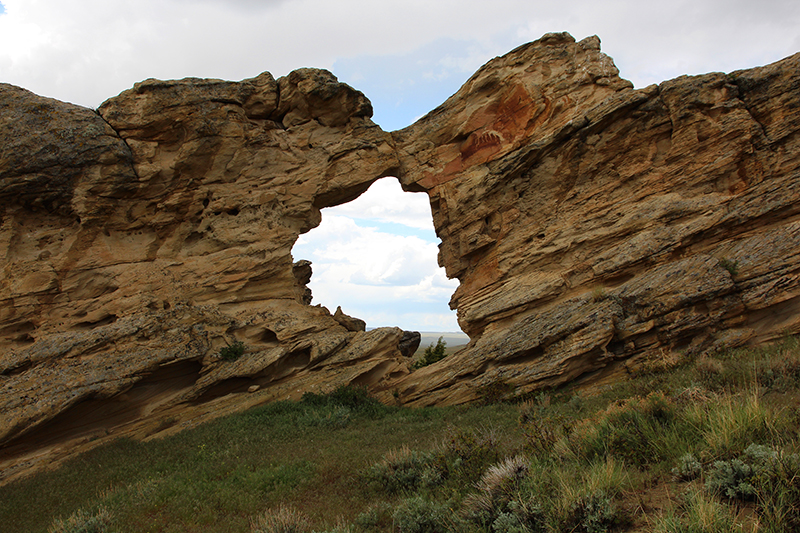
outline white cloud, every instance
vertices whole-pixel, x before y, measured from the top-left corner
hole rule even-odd
[[[323,219],[319,227],[300,237],[293,250],[294,259],[311,259],[314,272],[309,286],[312,290],[315,304],[321,304],[333,310],[340,305],[346,313],[365,319],[370,327],[385,326],[399,326],[409,330],[430,331],[458,331],[455,313],[450,311],[447,303],[459,283],[455,280],[448,280],[437,264],[438,246],[432,230],[431,216],[426,195],[403,193],[395,179],[387,178],[377,182],[362,196],[350,204],[323,210]],[[404,230],[393,225],[405,226],[412,234],[421,229],[427,230],[427,237],[397,234]],[[393,234],[380,229],[380,222],[392,222]]]
[[[394,177],[377,180],[367,191],[354,201],[326,210],[330,215],[340,215],[383,222],[400,224],[414,228],[428,230],[432,229],[431,212],[427,195],[423,193],[405,193],[398,182]]]
[[[783,0],[744,1],[694,0],[643,4],[632,0],[559,2],[522,0],[439,2],[413,0],[390,2],[299,0],[201,0],[138,0],[134,2],[110,2],[106,0],[5,0],[6,11],[0,19],[0,79],[46,95],[94,106],[147,77],[175,78],[189,76],[241,79],[268,70],[277,76],[303,66],[330,68],[338,61],[361,56],[390,57],[398,63],[415,52],[443,39],[458,45],[427,59],[440,69],[422,68],[405,84],[411,89],[427,72],[440,79],[460,73],[462,82],[481,62],[550,31],[570,31],[578,39],[597,33],[622,70],[622,75],[641,85],[682,74],[741,68],[776,60],[795,52],[800,32],[800,3]],[[376,73],[363,71],[366,81]]]

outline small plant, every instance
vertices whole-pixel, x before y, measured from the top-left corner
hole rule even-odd
[[[450,520],[451,513],[446,505],[435,502],[423,497],[418,496],[401,502],[396,509],[393,516],[395,526],[400,533],[442,533],[449,530],[448,524]]]
[[[546,519],[544,512],[540,506],[532,503],[525,504],[514,501],[510,501],[506,512],[501,512],[492,523],[491,527],[493,533],[537,533],[546,531],[545,523]]]
[[[81,509],[77,511],[64,520],[60,519],[55,520],[48,530],[49,533],[105,533],[110,532],[110,528],[111,518],[109,512],[101,506],[96,513],[91,513]]]
[[[483,491],[495,495],[503,492],[507,492],[510,488],[515,487],[527,474],[529,467],[529,463],[527,459],[520,455],[509,457],[497,464],[490,467],[484,474],[478,484],[478,488]]]
[[[789,456],[788,461],[779,462],[779,452],[767,446],[751,444],[740,458],[729,461],[719,461],[715,462],[706,482],[706,490],[711,493],[721,495],[731,499],[754,500],[759,492],[759,487],[769,484],[771,480],[779,477],[780,467],[794,462],[798,468],[794,468],[795,474],[800,473],[800,461],[796,461],[796,456]],[[777,491],[777,486],[772,488]]]
[[[796,354],[787,355],[785,358],[770,361],[759,368],[756,378],[759,385],[768,389],[778,391],[784,391],[800,387],[800,361]]]
[[[745,531],[734,514],[732,508],[704,494],[702,490],[691,489],[684,496],[680,511],[671,509],[656,518],[654,532],[659,533],[732,533]]]
[[[713,494],[718,494],[733,499],[751,500],[755,497],[756,491],[752,483],[754,476],[756,472],[752,465],[746,463],[739,459],[734,459],[730,461],[716,461],[713,465],[705,485],[707,491]]]
[[[311,525],[308,518],[304,514],[293,508],[282,505],[276,509],[270,509],[251,522],[251,533],[306,533],[311,531]]]
[[[674,403],[663,394],[655,393],[645,398],[635,398],[621,404],[611,405],[594,420],[581,422],[569,436],[570,443],[578,453],[590,460],[599,457],[614,457],[634,465],[651,465],[669,458],[675,451],[666,438],[674,434],[676,419],[676,409]]]
[[[443,359],[446,355],[446,341],[440,336],[436,344],[431,343],[425,350],[423,356],[412,364],[412,369],[418,369],[430,365]]]
[[[719,261],[719,266],[720,266],[729,272],[731,276],[736,276],[738,273],[738,261],[734,260],[732,261],[726,258],[721,258]]]
[[[498,516],[492,523],[492,531],[495,533],[528,533],[531,531],[516,514],[509,512],[501,512]]]
[[[236,360],[241,357],[244,353],[245,349],[245,344],[241,341],[236,341],[231,344],[227,344],[226,346],[221,348],[219,352],[219,357],[226,361],[232,361]]]
[[[369,507],[368,509],[357,516],[354,522],[355,526],[361,530],[366,531],[384,531],[389,529],[392,525],[393,519],[392,514],[394,511],[390,504],[386,502],[379,502]]]
[[[702,465],[692,453],[685,453],[679,460],[678,466],[672,469],[672,473],[675,478],[681,481],[690,481],[698,478],[702,472]]]
[[[352,409],[341,405],[324,408],[311,409],[297,419],[298,425],[313,427],[317,426],[329,428],[340,429],[349,425],[352,419]]]
[[[611,498],[603,492],[598,492],[592,494],[584,495],[572,503],[564,531],[593,533],[602,533],[608,531],[619,522],[618,512]]]
[[[765,533],[775,533],[789,531],[800,531],[800,456],[796,454],[786,454],[774,452],[767,467],[756,479],[757,496],[756,500],[759,512],[763,523],[769,525],[765,529]]]
[[[367,479],[389,493],[394,493],[404,491],[412,492],[421,487],[426,487],[434,486],[440,483],[442,479],[442,472],[435,466],[435,459],[433,454],[414,451],[405,446],[397,450],[391,451],[385,455],[381,461],[370,468],[366,475]]]
[[[597,286],[592,289],[592,301],[596,303],[605,300],[608,296],[606,290],[603,286]]]
[[[468,517],[479,524],[493,523],[504,513],[509,510],[509,506],[518,490],[520,484],[527,474],[529,469],[529,461],[521,455],[507,458],[501,462],[488,468],[476,485],[479,492],[468,496],[464,502]],[[502,521],[510,523],[511,518],[507,517]]]
[[[350,524],[338,524],[331,529],[328,529],[324,531],[318,531],[320,532],[315,531],[314,533],[356,533],[355,526]]]
[[[302,396],[301,403],[314,408],[325,407],[330,408],[343,407],[349,409],[351,412],[374,417],[385,414],[392,410],[370,395],[366,387],[355,385],[342,385],[326,394],[306,393]]]
[[[472,429],[464,430],[451,427],[446,432],[446,436],[436,452],[437,460],[444,467],[446,477],[458,479],[468,483],[476,482],[481,476],[488,465],[499,460],[501,451],[501,438],[491,429],[484,429],[478,430]]]
[[[555,446],[557,441],[565,434],[565,428],[567,425],[565,418],[561,415],[533,417],[524,412],[520,419],[525,421],[520,423],[522,433],[525,439],[525,449],[538,454],[547,455],[551,453]]]

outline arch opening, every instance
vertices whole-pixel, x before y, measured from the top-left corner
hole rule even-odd
[[[313,273],[308,286],[312,292],[312,305],[322,304],[332,312],[340,305],[344,313],[366,321],[368,329],[385,326],[398,326],[405,330],[427,333],[454,333],[456,337],[463,336],[461,345],[469,341],[458,326],[455,311],[450,310],[448,303],[458,284],[458,280],[449,280],[437,262],[439,240],[434,231],[427,194],[404,192],[396,178],[388,177],[378,180],[358,198],[348,203],[322,210],[322,224],[299,237],[292,251],[294,261],[305,259],[311,261]]]

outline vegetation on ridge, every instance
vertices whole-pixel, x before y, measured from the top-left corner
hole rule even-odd
[[[278,402],[225,418],[168,438],[142,443],[122,440],[84,454],[54,472],[44,473],[0,488],[0,521],[5,532],[84,531],[113,532],[185,531],[265,533],[288,532],[482,532],[489,533],[642,531],[665,532],[757,532],[800,531],[800,342],[790,339],[780,344],[757,350],[738,350],[687,359],[672,367],[657,361],[631,379],[589,394],[565,390],[545,392],[513,402],[456,407],[413,409],[383,405],[369,397],[363,389],[341,388],[324,395],[308,394],[299,402]]]
[[[418,369],[430,365],[443,359],[447,355],[446,346],[447,344],[441,335],[434,346],[433,342],[425,349],[422,356],[412,363],[412,369]]]

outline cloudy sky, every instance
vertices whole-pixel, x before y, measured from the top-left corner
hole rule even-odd
[[[20,86],[42,95],[93,107],[145,78],[210,77],[237,80],[255,76],[268,69],[276,78],[302,66],[326,68],[364,93],[373,101],[375,122],[388,131],[404,127],[445,100],[483,63],[547,32],[568,31],[577,39],[596,34],[601,38],[603,51],[614,59],[623,77],[642,87],[681,75],[733,70],[766,64],[800,51],[800,2],[793,0],[677,0],[670,2],[643,2],[639,0],[491,0],[135,0],[0,0],[0,81]],[[369,326],[393,325],[428,331],[456,331],[456,319],[446,304],[456,285],[435,268],[436,241],[425,196],[401,193],[388,179],[376,183],[359,203],[324,211],[322,225],[300,239],[294,255],[314,261],[314,301],[365,319]]]

